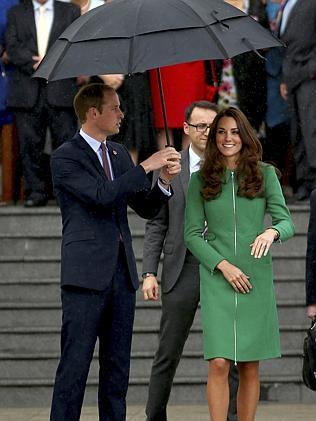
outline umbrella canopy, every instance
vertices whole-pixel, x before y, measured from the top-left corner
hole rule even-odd
[[[178,63],[200,60],[229,58],[247,51],[283,45],[271,33],[246,14],[221,0],[115,0],[92,10],[79,18],[67,28],[48,52],[34,76],[44,78],[50,81],[82,75],[90,75],[112,73],[129,74]]]

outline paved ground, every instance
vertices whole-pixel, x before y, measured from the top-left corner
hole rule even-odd
[[[315,396],[315,405],[287,404],[289,405],[271,404],[260,404],[255,421],[316,421],[316,394]],[[50,411],[46,408],[32,408],[9,409],[0,408],[0,421],[48,421]],[[209,421],[207,406],[192,406],[170,406],[169,411],[169,421]],[[130,406],[128,409],[127,421],[145,421],[144,408],[140,406]],[[81,421],[98,421],[97,411],[95,408],[85,408],[82,414]]]

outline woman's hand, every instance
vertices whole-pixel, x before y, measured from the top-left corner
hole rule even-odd
[[[251,282],[250,284],[249,280],[249,276],[245,275],[239,268],[233,265],[226,260],[222,260],[217,266],[217,270],[218,268],[222,273],[225,278],[233,288],[236,292],[249,293],[252,288]]]
[[[272,243],[275,241],[279,234],[276,230],[272,228],[268,228],[261,234],[256,237],[255,241],[251,244],[250,243],[251,249],[251,255],[255,257],[256,258],[261,258],[262,256],[266,256],[270,248]]]

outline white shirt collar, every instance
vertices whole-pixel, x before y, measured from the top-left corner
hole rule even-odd
[[[194,151],[192,147],[192,144],[190,144],[189,149],[189,156],[190,174],[191,174],[194,172],[198,171],[200,167],[200,163],[201,159]]]
[[[99,153],[100,145],[101,147],[101,142],[93,138],[86,133],[85,133],[81,128],[79,133],[89,145],[94,151],[94,152],[98,154]],[[106,146],[106,143],[105,144]]]
[[[53,10],[54,6],[53,4],[54,0],[47,0],[45,4],[44,5],[47,10]],[[41,4],[36,1],[37,0],[32,0],[33,5],[34,9],[34,10],[38,10],[41,5]]]

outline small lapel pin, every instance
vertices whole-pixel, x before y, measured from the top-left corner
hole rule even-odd
[[[115,150],[113,150],[113,154],[116,155],[117,155],[117,151]]]

